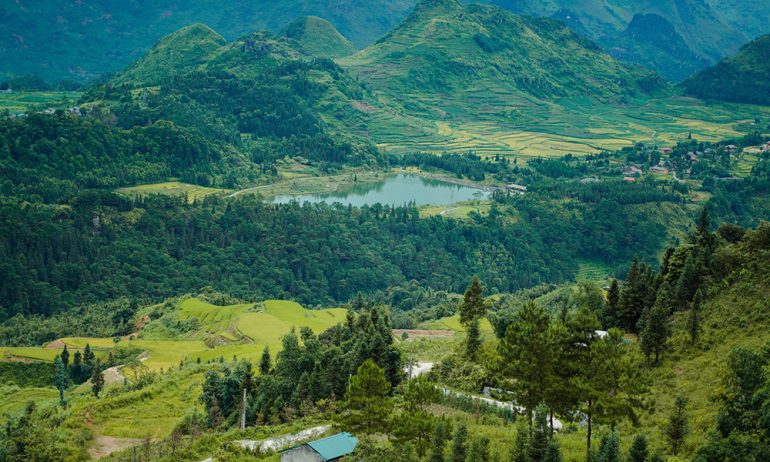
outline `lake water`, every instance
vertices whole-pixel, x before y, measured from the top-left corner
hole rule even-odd
[[[287,203],[292,201],[317,203],[324,202],[329,204],[338,203],[357,207],[379,203],[386,205],[400,206],[413,201],[418,205],[446,205],[464,201],[483,199],[489,196],[489,192],[478,189],[443,181],[428,179],[416,175],[398,174],[385,177],[382,182],[372,183],[359,183],[348,190],[325,194],[283,195],[276,196],[272,199],[272,203]]]

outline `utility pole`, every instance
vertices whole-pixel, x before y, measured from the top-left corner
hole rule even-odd
[[[241,420],[240,424],[241,432],[245,430],[246,415],[247,397],[247,392],[245,387],[243,390],[242,406],[241,415]]]

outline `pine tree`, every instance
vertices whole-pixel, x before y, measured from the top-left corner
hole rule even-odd
[[[547,449],[545,455],[544,462],[563,462],[563,457],[559,446],[554,439],[549,441]]]
[[[474,439],[469,446],[466,458],[466,462],[488,462],[490,457],[490,449],[489,447],[490,443],[489,438],[485,436],[481,436],[481,437]]]
[[[620,438],[617,432],[611,432],[603,436],[599,451],[597,455],[596,462],[621,462],[620,443]]]
[[[668,320],[671,310],[671,301],[670,289],[667,282],[664,282],[659,291],[658,296],[653,307],[647,310],[641,320],[642,328],[640,334],[640,346],[649,363],[650,357],[654,355],[654,366],[659,365],[659,358],[665,348],[670,332]]]
[[[619,311],[620,297],[620,288],[617,280],[613,279],[610,285],[607,295],[607,299],[604,314],[603,321],[605,328],[616,327],[620,327]]]
[[[550,431],[549,432],[548,419],[548,408],[542,404],[536,408],[529,453],[531,462],[543,462],[547,451]]]
[[[261,375],[265,375],[269,373],[271,369],[272,365],[270,351],[269,346],[265,346],[265,347],[262,353],[259,366],[259,370]]]
[[[511,455],[510,462],[531,462],[530,457],[530,439],[528,431],[524,427],[520,426],[518,429],[514,446],[514,450]]]
[[[94,354],[91,349],[90,344],[87,343],[83,351],[82,362],[82,366],[83,374],[80,380],[84,380],[91,376],[95,363],[96,358]]]
[[[57,356],[55,360],[55,383],[56,387],[59,392],[60,404],[63,408],[65,406],[64,393],[69,383],[69,378],[61,357]]]
[[[65,344],[61,354],[60,356],[63,364],[65,368],[67,368],[69,364],[69,353],[67,345]]]
[[[97,359],[93,372],[91,379],[92,392],[95,397],[98,398],[100,393],[104,388],[105,382],[103,371],[101,369],[99,361]]]
[[[480,319],[486,314],[487,306],[486,302],[483,297],[483,288],[478,278],[474,276],[470,285],[465,292],[463,301],[459,309],[460,317],[460,322],[467,327],[466,346],[466,357],[474,360],[481,345],[481,336],[479,324]]]
[[[466,357],[471,360],[476,359],[477,354],[481,346],[482,342],[481,340],[480,323],[478,319],[475,319],[470,321],[467,325],[466,352]]]
[[[649,455],[649,451],[647,439],[645,435],[641,434],[637,434],[634,438],[631,447],[629,451],[628,462],[647,462]]]
[[[618,320],[619,327],[627,331],[634,332],[638,332],[637,327],[637,323],[647,305],[648,289],[648,276],[644,267],[635,257],[629,270],[625,287],[621,292],[619,301]]]
[[[703,291],[699,289],[696,293],[691,306],[690,314],[688,318],[687,329],[690,336],[690,342],[694,345],[697,341],[700,330],[700,317],[701,305],[703,298]]]
[[[678,452],[686,437],[689,432],[689,428],[687,420],[686,409],[688,401],[684,396],[678,395],[675,401],[675,406],[664,429],[664,431],[672,452],[675,456]]]
[[[385,376],[383,369],[376,365],[371,359],[367,359],[357,370],[356,374],[351,377],[345,407],[346,413],[340,417],[342,423],[352,430],[368,434],[386,431],[393,404],[388,395],[392,386]]]
[[[700,285],[701,273],[697,260],[697,258],[694,254],[690,253],[686,259],[675,288],[674,293],[674,298],[677,308],[682,309],[688,305],[692,300]]]
[[[466,458],[466,447],[468,431],[465,422],[461,422],[455,431],[452,442],[450,462],[465,462]]]
[[[431,440],[431,447],[428,459],[429,462],[445,462],[445,457],[444,453],[449,433],[449,423],[444,419],[439,419],[435,424]]]
[[[83,378],[81,354],[80,351],[76,351],[73,356],[73,363],[70,372],[71,377],[73,381],[77,383],[81,383]]]

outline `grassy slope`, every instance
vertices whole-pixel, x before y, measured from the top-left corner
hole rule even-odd
[[[760,37],[747,45],[737,54],[724,60],[715,66],[705,70],[684,82],[682,86],[687,94],[697,97],[714,100],[770,105],[770,34]]]
[[[356,49],[348,40],[337,31],[331,23],[319,17],[313,16],[300,18],[293,22],[280,32],[280,34],[296,41],[304,51],[306,51],[309,55],[332,58],[338,58],[350,55],[354,53]]]

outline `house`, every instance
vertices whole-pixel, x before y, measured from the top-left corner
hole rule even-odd
[[[624,181],[629,182],[635,182],[636,180],[636,178],[635,177],[631,177],[627,176],[623,178]]]
[[[9,94],[13,93],[13,90],[10,88],[6,88],[8,89],[0,89],[0,93]]]
[[[338,461],[343,457],[352,453],[357,446],[358,440],[349,433],[343,432],[335,435],[314,441],[298,446],[286,450],[281,453],[281,462],[321,462]]]
[[[527,192],[527,187],[522,185],[514,184],[509,184],[505,186],[508,191],[510,191],[515,192],[519,194],[523,194]]]
[[[725,146],[725,149],[728,150],[733,151],[738,149],[739,148],[735,145],[731,145],[733,144]]]
[[[671,153],[672,151],[672,149],[670,148],[662,148],[658,150],[663,154],[667,155]]]
[[[627,176],[641,175],[642,173],[642,169],[632,165],[629,166],[624,169],[624,175]]]
[[[650,171],[655,174],[668,174],[670,170],[666,167],[661,165],[657,165],[650,168]]]

